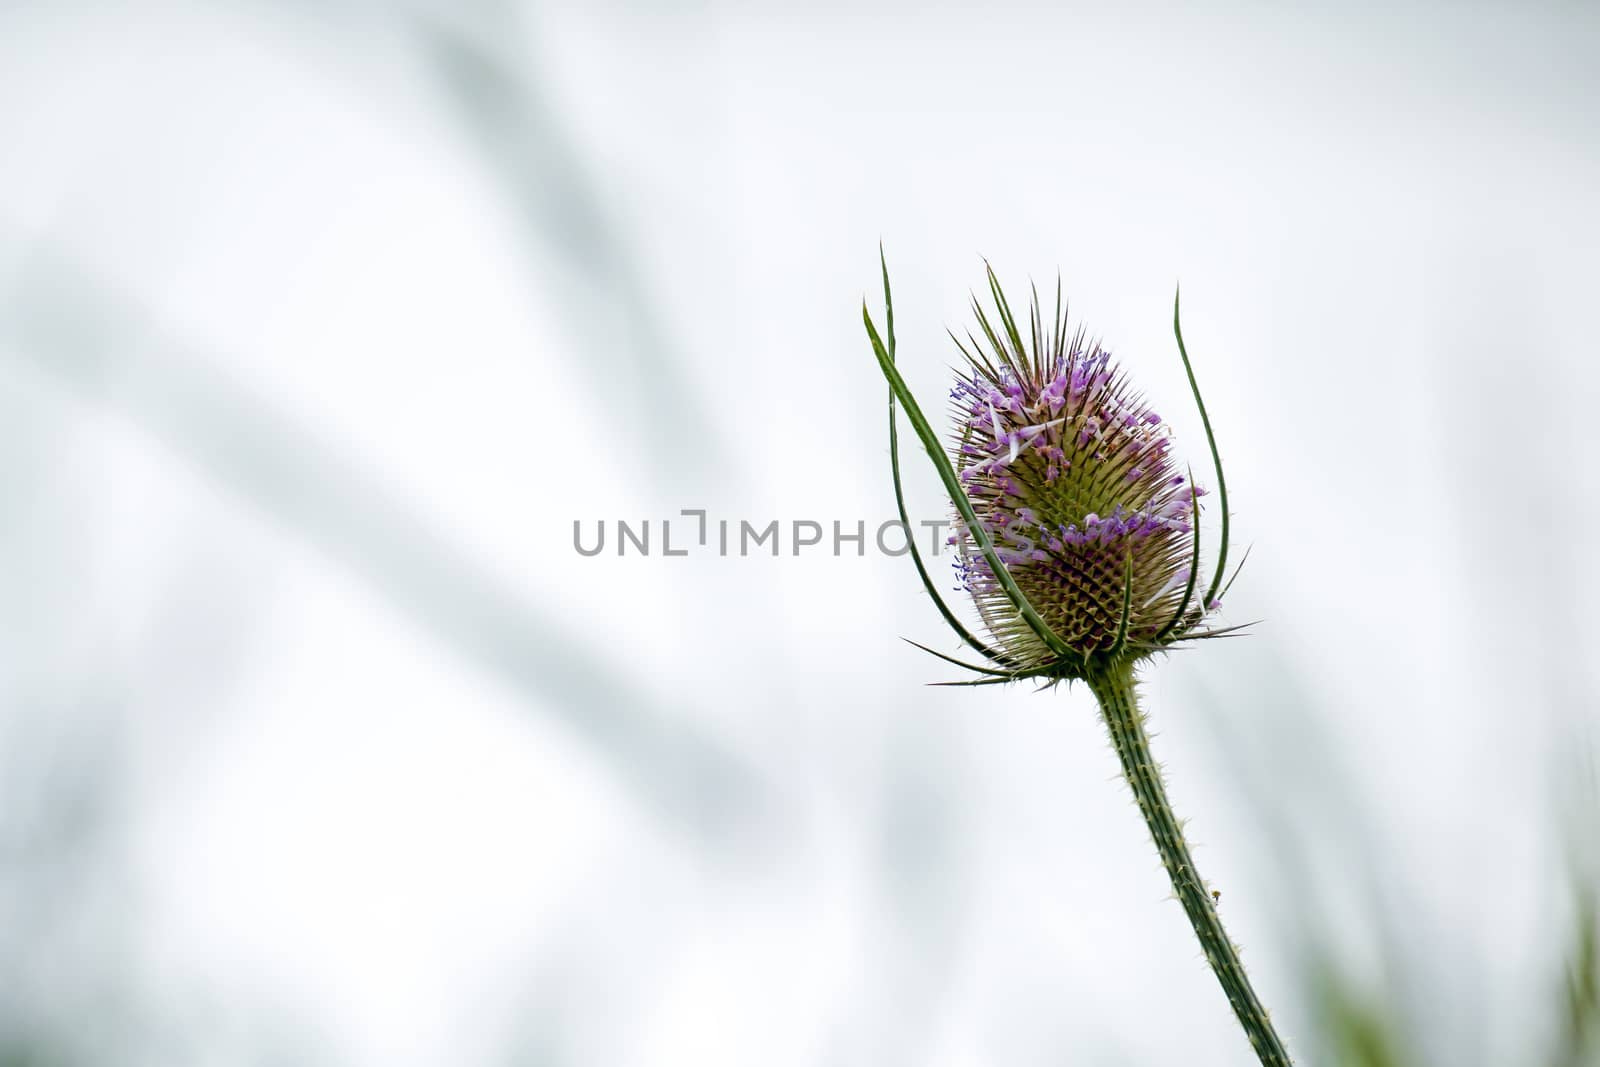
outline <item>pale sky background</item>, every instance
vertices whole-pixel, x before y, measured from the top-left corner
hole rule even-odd
[[[1571,839],[1596,838],[1597,622],[1594,297],[1600,282],[1600,17],[1586,5],[1078,10],[1030,7],[301,3],[4,3],[0,19],[0,1043],[88,1064],[1011,1065],[1245,1063],[1249,1052],[1167,886],[1085,692],[926,688],[954,673],[898,638],[954,649],[907,560],[865,555],[579,557],[571,527],[705,510],[715,520],[879,522],[891,516],[882,383],[858,321],[885,242],[896,286],[901,366],[934,411],[986,256],[1013,287],[1061,276],[1073,311],[1117,353],[1201,465],[1205,451],[1169,332],[1173,285],[1227,463],[1237,539],[1255,550],[1224,615],[1257,631],[1158,663],[1145,689],[1173,794],[1261,992],[1302,1063],[1322,1063],[1311,964],[1327,957],[1416,1038],[1418,1063],[1526,1065],[1554,1039]],[[944,514],[933,473],[905,450],[917,514]]]

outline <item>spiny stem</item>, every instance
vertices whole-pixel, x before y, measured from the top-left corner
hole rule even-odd
[[[1097,673],[1088,682],[1098,701],[1124,773],[1147,824],[1178,897],[1239,1022],[1264,1067],[1291,1067],[1291,1060],[1250,983],[1235,945],[1227,936],[1213,899],[1199,876],[1165,790],[1161,771],[1152,758],[1143,715],[1137,704],[1131,664],[1122,664]]]

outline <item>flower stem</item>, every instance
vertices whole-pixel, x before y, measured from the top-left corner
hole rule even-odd
[[[1264,1067],[1290,1067],[1291,1061],[1245,971],[1237,949],[1227,935],[1215,905],[1195,867],[1181,829],[1167,797],[1160,769],[1152,758],[1143,715],[1137,704],[1131,664],[1123,664],[1089,678],[1089,685],[1097,699],[1126,778],[1157,847],[1178,898],[1240,1024]]]

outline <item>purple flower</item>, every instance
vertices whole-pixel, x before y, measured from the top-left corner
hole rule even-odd
[[[1016,585],[1045,624],[1084,659],[1111,652],[1120,642],[1155,642],[1178,613],[1187,630],[1205,612],[1187,586],[1194,541],[1189,517],[1200,490],[1191,488],[1170,447],[1171,428],[1142,402],[1104,347],[1069,331],[1058,317],[1055,330],[1034,329],[1030,345],[1006,329],[983,333],[996,343],[982,354],[966,351],[967,367],[955,393],[985,397],[982,407],[957,406],[957,440],[984,440],[988,453],[963,444],[952,458],[975,512],[1002,517],[990,535]],[[958,534],[956,569],[1000,651],[1017,664],[1040,667],[1060,659],[1030,627],[1019,624],[1018,610],[970,530]],[[1006,543],[1006,517],[1045,531],[1041,542],[1023,553]],[[1043,322],[1035,303],[1028,321]]]

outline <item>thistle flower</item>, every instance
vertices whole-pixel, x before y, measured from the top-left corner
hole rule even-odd
[[[1064,639],[1071,653],[1054,670],[1059,677],[1085,677],[1106,656],[1157,649],[1170,634],[1188,634],[1205,613],[1193,600],[1194,519],[1203,490],[1174,461],[1171,429],[1136,393],[1103,347],[1079,330],[1069,337],[1058,297],[1052,328],[1046,334],[1036,292],[1030,307],[1030,338],[1023,341],[991,271],[1001,330],[996,332],[976,300],[973,306],[990,346],[988,352],[969,334],[970,347],[957,340],[967,364],[950,393],[959,479],[989,543],[1047,627]],[[973,530],[957,521],[957,572],[1003,657],[1025,671],[1048,668],[1059,659],[1018,614]]]
[[[990,637],[987,643],[971,633],[945,603],[914,543],[910,553],[930,597],[954,632],[992,665],[977,665],[916,646],[987,678],[948,684],[983,685],[1033,678],[1048,684],[1083,679],[1097,699],[1113,747],[1181,904],[1245,1034],[1266,1067],[1289,1067],[1291,1062],[1218,916],[1215,898],[1200,879],[1152,755],[1133,679],[1139,663],[1182,642],[1225,635],[1233,629],[1201,629],[1223,593],[1228,545],[1227,487],[1210,422],[1182,338],[1176,297],[1173,330],[1215,464],[1221,533],[1216,569],[1204,595],[1196,597],[1201,554],[1200,501],[1204,492],[1178,464],[1169,427],[1144,402],[1099,343],[1067,329],[1058,283],[1055,312],[1047,330],[1036,290],[1032,293],[1025,340],[992,268],[987,273],[998,329],[975,297],[972,304],[985,342],[953,338],[966,360],[950,393],[953,464],[895,366],[894,309],[884,261],[885,335],[881,336],[864,304],[862,316],[880,368],[888,381],[891,467],[900,519],[909,526],[900,479],[896,406],[902,406],[956,508],[956,570]]]

